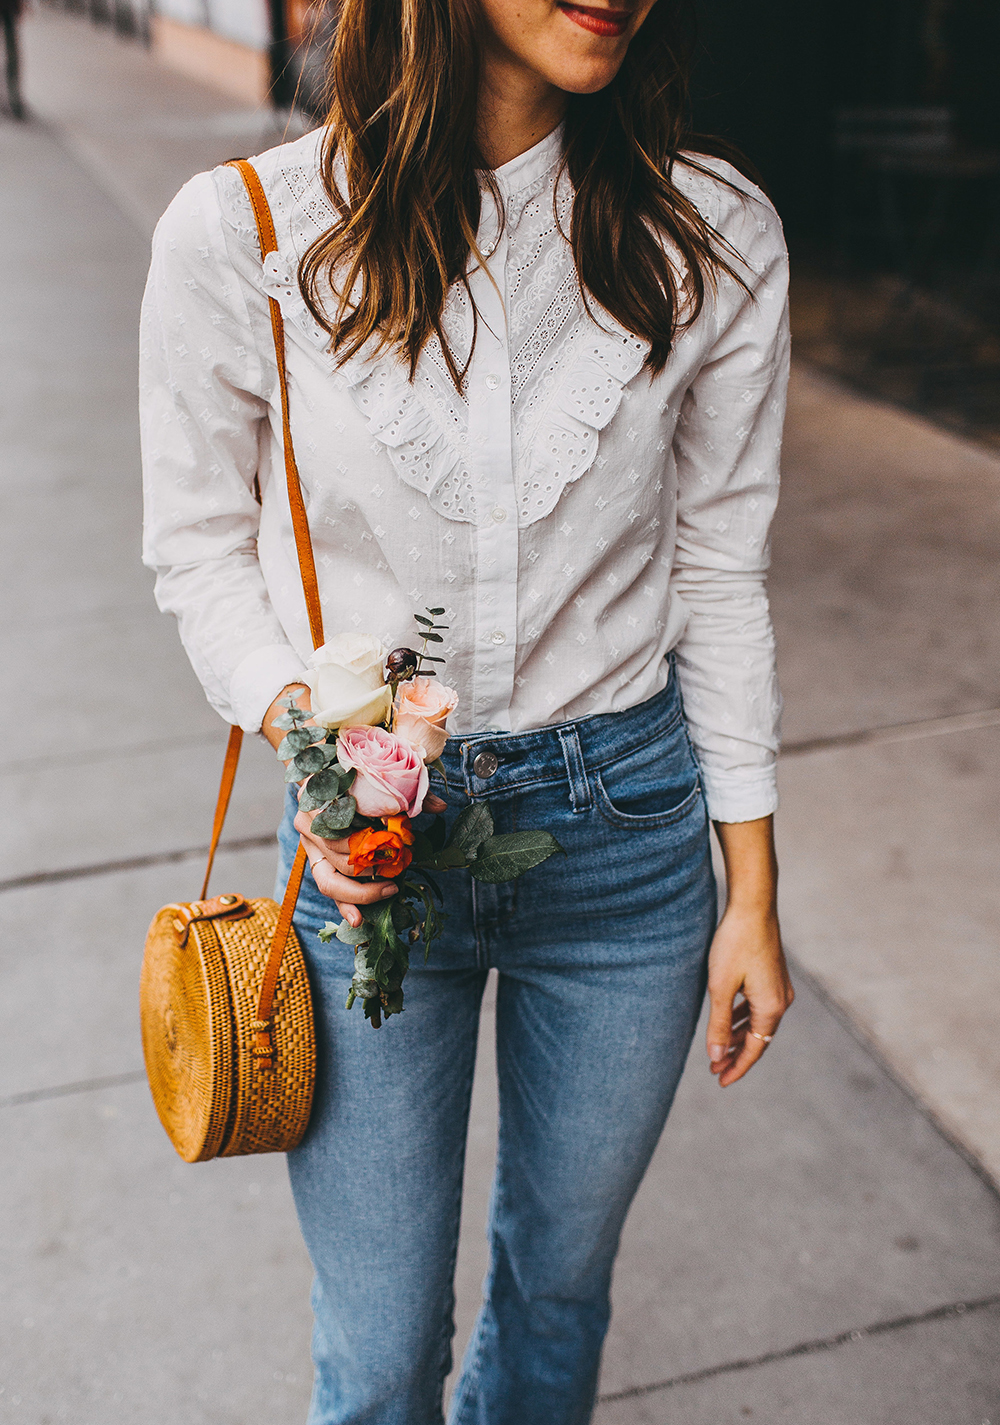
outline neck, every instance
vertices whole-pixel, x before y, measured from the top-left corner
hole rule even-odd
[[[484,55],[477,126],[477,138],[480,150],[488,166],[495,169],[524,153],[554,130],[564,117],[567,94],[525,67],[510,53],[490,46]]]

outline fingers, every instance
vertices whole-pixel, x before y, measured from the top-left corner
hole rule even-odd
[[[720,1086],[726,1087],[742,1078],[763,1055],[775,1033],[787,1006],[770,1003],[764,1010],[744,998],[732,1009],[730,1033],[724,1053],[712,1059],[711,1071],[718,1075]]]
[[[710,984],[709,990],[711,1006],[707,1034],[707,1045],[712,1073],[720,1073],[725,1067],[732,1040],[733,1024],[733,994],[715,990]]]
[[[396,894],[398,889],[394,882],[377,878],[373,880],[359,880],[339,872],[323,856],[316,856],[312,847],[307,847],[307,854],[312,856],[310,863],[312,874],[318,890],[335,902],[343,917],[354,928],[361,924],[362,916],[358,907],[379,902]]]

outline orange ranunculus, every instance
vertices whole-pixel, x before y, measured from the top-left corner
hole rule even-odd
[[[407,848],[413,843],[414,837],[408,818],[404,816],[389,817],[385,828],[367,828],[354,833],[348,838],[350,867],[356,874],[372,872],[384,877],[396,876],[408,867],[412,860],[412,852]]]

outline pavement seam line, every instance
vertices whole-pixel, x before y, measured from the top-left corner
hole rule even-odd
[[[795,756],[844,747],[906,741],[929,736],[1000,726],[1000,707],[911,723],[894,725],[790,743],[781,749],[780,757]],[[198,846],[54,871],[43,871],[0,880],[0,893],[14,890],[177,862],[206,855],[208,846]],[[238,851],[263,848],[273,843],[275,837],[270,834],[221,843],[219,850]]]
[[[84,866],[30,873],[0,881],[0,893],[67,881],[181,862],[207,856],[209,846],[203,845],[92,864]],[[220,842],[219,852],[235,852],[276,847],[275,832]]]
[[[39,1089],[24,1091],[0,1098],[0,1108],[7,1108],[102,1089],[132,1084],[146,1079],[146,1070],[134,1070],[121,1073]]]
[[[826,750],[883,743],[902,742],[951,733],[981,729],[1000,725],[1000,708],[994,708],[907,723],[898,724],[815,738],[785,744],[781,749],[779,756],[799,756]]]
[[[872,1324],[863,1328],[848,1330],[829,1337],[802,1342],[790,1347],[765,1353],[751,1358],[744,1358],[676,1376],[664,1381],[629,1388],[599,1396],[598,1403],[605,1404],[638,1398],[685,1385],[694,1384],[725,1374],[744,1372],[769,1364],[833,1349],[871,1337],[896,1332],[912,1326],[968,1315],[1000,1306],[1000,1293],[989,1297],[967,1302],[954,1302],[923,1312]]]

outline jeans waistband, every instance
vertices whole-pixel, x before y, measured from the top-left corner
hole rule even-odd
[[[595,715],[518,734],[490,732],[451,737],[442,756],[449,790],[462,789],[470,798],[482,799],[501,795],[538,784],[569,779],[572,788],[586,784],[585,769],[594,770],[672,731],[682,720],[682,707],[673,666],[665,689],[643,703],[624,711]],[[440,775],[432,773],[432,786],[441,787]]]

